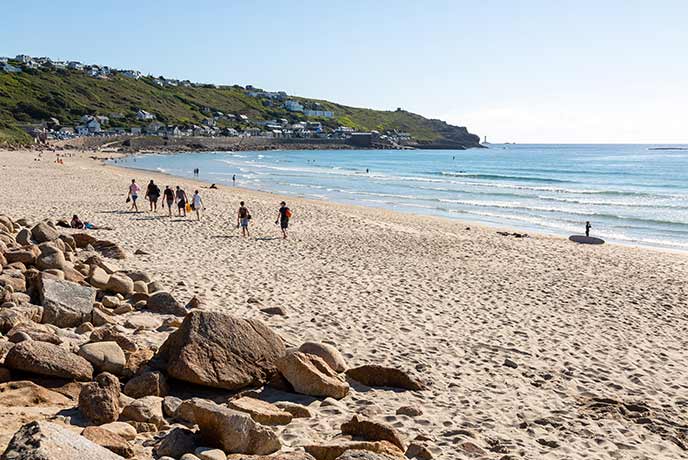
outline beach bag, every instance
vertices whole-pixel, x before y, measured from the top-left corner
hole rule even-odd
[[[192,210],[192,208],[190,203],[186,203],[186,208],[185,206],[186,212],[191,212]]]
[[[286,217],[289,219],[291,218],[293,214],[292,215],[292,211],[288,208],[287,209],[285,212]]]
[[[126,198],[126,203],[129,203],[131,200],[131,198],[129,197]]]

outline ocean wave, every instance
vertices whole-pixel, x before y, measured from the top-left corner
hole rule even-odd
[[[463,177],[473,179],[503,180],[514,181],[532,182],[553,183],[576,183],[574,181],[552,178],[546,178],[527,176],[506,175],[496,174],[489,174],[471,173],[457,172],[442,171],[431,173],[433,175],[453,177]]]

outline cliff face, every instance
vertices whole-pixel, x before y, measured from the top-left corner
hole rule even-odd
[[[467,131],[467,127],[462,127],[451,125],[441,120],[431,118],[430,122],[434,131],[438,133],[441,138],[427,142],[421,140],[417,142],[418,146],[424,148],[445,149],[484,148],[480,143],[480,137]]]

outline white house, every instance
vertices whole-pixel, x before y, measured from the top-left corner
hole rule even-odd
[[[7,64],[9,60],[9,58],[7,57],[0,57],[0,64]]]
[[[316,117],[331,118],[335,115],[330,111],[314,110],[307,109],[303,111],[306,116],[312,117]]]
[[[303,105],[296,101],[290,100],[289,100],[284,103],[284,108],[289,111],[294,112],[302,112],[305,110],[304,109]]]
[[[1,71],[2,70],[8,73],[19,73],[23,71],[19,68],[7,63],[0,66]]]
[[[138,80],[142,77],[142,73],[140,71],[134,70],[124,70],[119,73],[125,77],[134,79]]]
[[[101,126],[101,124],[95,119],[91,119],[86,125],[87,128],[90,133],[98,133],[102,131]]]
[[[147,125],[144,129],[145,133],[151,135],[158,134],[162,129],[164,133],[165,126],[164,124],[157,121],[154,121]]]
[[[136,115],[136,118],[140,120],[155,120],[156,116],[144,110],[139,110]]]
[[[71,61],[67,63],[68,68],[75,70],[82,70],[84,67],[85,66],[81,63],[77,61]]]
[[[21,63],[27,63],[32,61],[32,56],[20,54],[15,57],[15,60]]]

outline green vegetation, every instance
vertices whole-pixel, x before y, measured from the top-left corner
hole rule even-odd
[[[188,87],[158,86],[149,76],[137,80],[115,75],[108,79],[93,78],[78,70],[27,70],[16,74],[0,73],[0,141],[19,143],[29,140],[20,128],[37,124],[55,118],[64,126],[74,126],[82,115],[105,115],[111,118],[111,126],[139,126],[146,123],[135,119],[136,110],[142,109],[152,113],[163,123],[184,125],[199,124],[208,116],[203,110],[207,108],[227,114],[243,114],[253,121],[286,118],[292,121],[305,120],[304,114],[287,112],[280,104],[246,95],[244,89],[238,86],[215,87],[211,85]],[[335,119],[317,119],[330,128],[342,125],[361,130],[396,130],[410,133],[418,142],[455,142],[467,145],[477,143],[479,139],[462,128],[452,126],[438,120],[429,120],[419,115],[400,110],[386,111],[349,107],[325,101],[295,98],[306,106],[335,112]],[[111,114],[118,114],[122,116],[114,119]],[[222,122],[227,126],[239,126]]]

